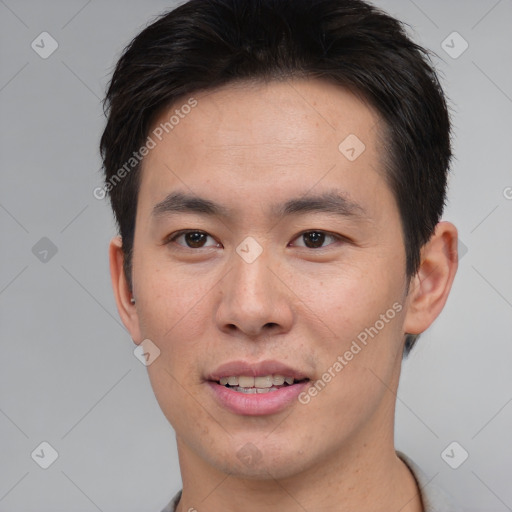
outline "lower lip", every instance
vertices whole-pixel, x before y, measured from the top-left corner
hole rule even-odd
[[[235,391],[227,387],[216,382],[209,381],[207,383],[213,391],[218,402],[224,407],[236,414],[253,416],[274,414],[280,412],[292,403],[304,389],[308,387],[309,381],[300,382],[289,386],[285,386],[275,391],[264,393],[253,393],[249,394]]]

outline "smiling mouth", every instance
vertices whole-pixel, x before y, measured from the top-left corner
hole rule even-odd
[[[260,394],[274,392],[285,387],[288,387],[310,380],[306,378],[302,379],[296,379],[292,377],[286,377],[282,375],[268,375],[259,377],[245,376],[238,376],[222,377],[217,383],[236,392],[248,394]]]

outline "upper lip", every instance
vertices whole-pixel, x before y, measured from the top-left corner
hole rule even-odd
[[[252,376],[257,377],[271,375],[281,375],[285,377],[292,377],[296,380],[300,380],[308,378],[305,373],[275,360],[267,360],[253,363],[245,361],[232,361],[221,365],[207,376],[207,380],[214,381],[219,381],[221,377],[240,376]]]

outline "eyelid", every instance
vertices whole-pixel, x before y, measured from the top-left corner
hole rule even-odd
[[[292,242],[306,234],[311,233],[321,233],[327,236],[334,238],[338,242],[349,243],[352,241],[348,237],[332,232],[321,229],[309,229],[301,232],[296,235],[292,240]],[[319,251],[323,249],[327,248],[335,242],[326,245],[318,248],[309,248],[305,246],[298,246],[298,247],[307,249],[311,251]]]
[[[173,242],[178,238],[183,235],[190,233],[200,233],[205,235],[215,240],[217,245],[221,242],[216,241],[215,238],[207,232],[199,229],[184,229],[172,233],[164,238],[162,245],[167,245]],[[199,249],[206,249],[214,247],[213,245],[197,248],[187,247],[186,245],[176,244],[180,247],[191,250],[196,251]]]

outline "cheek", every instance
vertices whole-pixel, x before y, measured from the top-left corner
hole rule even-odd
[[[184,273],[178,270],[172,272],[147,265],[141,293],[142,297],[139,319],[143,336],[152,340],[160,348],[160,355],[148,369],[149,378],[159,405],[170,423],[178,430],[192,428],[202,435],[201,429],[208,423],[199,418],[201,411],[196,407],[201,400],[200,377],[197,364],[210,342],[207,334],[208,320],[212,316],[207,314],[209,294],[213,284],[197,277],[185,277]],[[189,425],[180,425],[184,418],[188,419]]]
[[[381,265],[375,260],[371,262],[362,261],[358,264],[341,266],[336,271],[314,275],[303,272],[296,282],[297,296],[304,300],[299,313],[299,327],[305,330],[314,350],[320,380],[327,384],[319,404],[336,404],[343,410],[354,409],[354,417],[359,406],[365,408],[355,397],[364,397],[369,400],[381,396],[383,386],[379,379],[389,383],[401,350],[403,317],[405,313],[403,271],[399,263],[389,262]]]
[[[383,280],[376,284],[374,279],[354,274],[352,278],[326,280],[314,293],[309,286],[309,306],[314,309],[316,318],[310,315],[308,335],[315,350],[317,374],[315,382],[302,399],[305,414],[318,419],[318,426],[335,439],[342,429],[347,435],[360,429],[361,424],[369,420],[384,400],[385,407],[391,407],[392,394],[389,393],[400,357],[404,306],[401,302],[400,288],[394,289],[389,281]]]
[[[140,305],[139,318],[143,334],[147,337],[159,340],[165,344],[176,337],[176,332],[187,333],[187,338],[196,339],[201,331],[200,317],[199,313],[204,307],[208,294],[215,282],[208,278],[208,273],[197,272],[193,275],[181,268],[167,266],[159,260],[148,256],[139,267],[134,268],[134,278],[140,283],[137,300]]]
[[[373,324],[401,295],[401,283],[403,278],[398,268],[390,264],[382,264],[378,261],[360,258],[356,263],[347,261],[325,267],[303,266],[299,269],[291,269],[287,278],[296,297],[298,307],[310,311],[310,316],[317,318],[316,323],[323,323],[326,329],[332,331],[331,334],[344,338],[352,336],[365,327]]]
[[[170,271],[157,262],[152,265],[148,258],[138,270],[138,277],[143,284],[140,288],[138,300],[140,304],[139,321],[143,337],[151,339],[160,349],[160,355],[153,364],[148,367],[148,372],[155,395],[166,417],[174,425],[179,419],[176,415],[176,411],[188,411],[194,416],[190,395],[201,392],[197,385],[200,381],[198,362],[208,349],[211,339],[207,332],[210,316],[207,312],[216,281],[196,276],[187,276],[183,270],[177,269]]]

